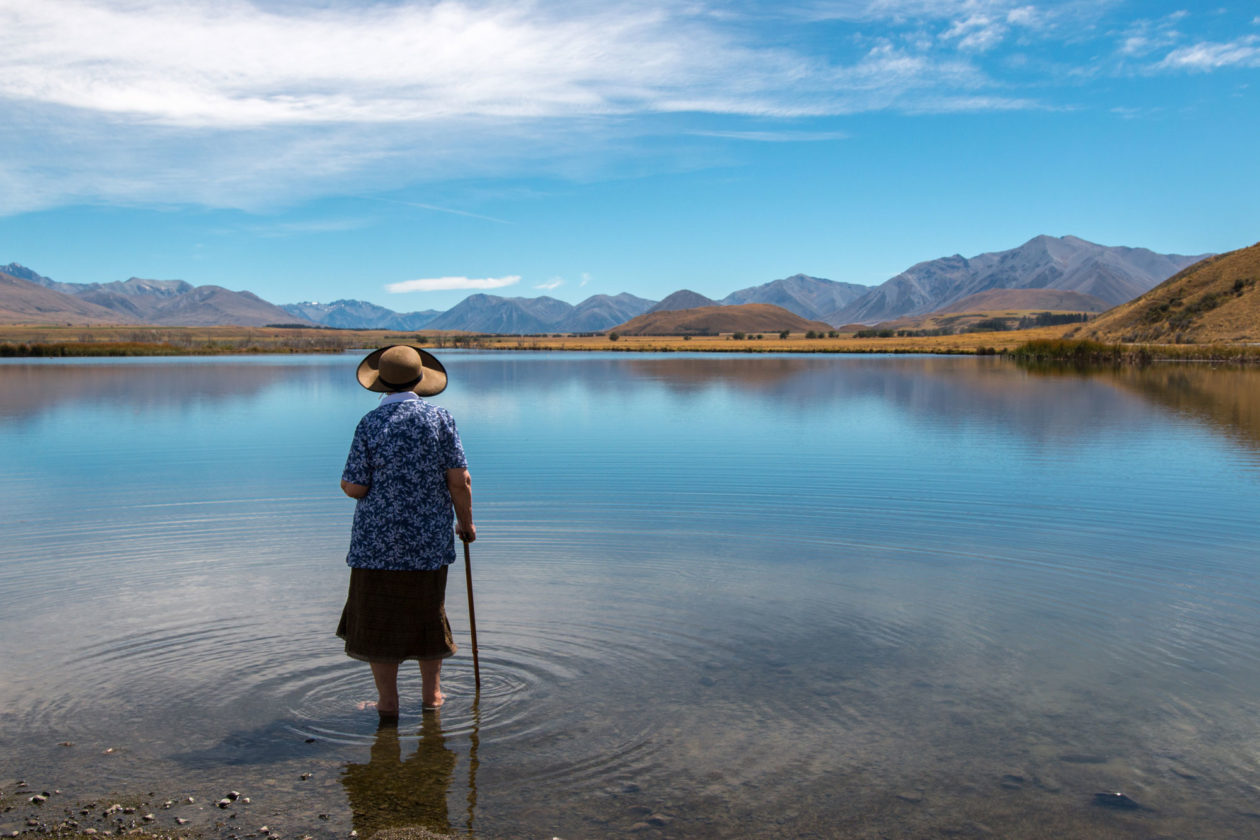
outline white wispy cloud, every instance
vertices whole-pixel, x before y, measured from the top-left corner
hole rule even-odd
[[[1115,0],[1070,0],[1050,6],[1012,0],[839,0],[795,6],[751,3],[732,8],[715,0],[643,0],[626,4],[493,0],[394,0],[390,2],[217,0],[0,0],[0,214],[80,202],[113,202],[264,209],[326,194],[361,195],[431,180],[537,174],[585,177],[637,156],[669,155],[699,114],[712,137],[762,142],[803,142],[843,138],[842,132],[784,130],[783,120],[883,111],[914,113],[1038,107],[977,64],[1003,41],[1052,30],[1079,10],[1108,6]],[[791,29],[822,19],[879,23],[857,50],[812,48]],[[503,224],[502,220],[440,205],[414,204],[427,210]],[[748,21],[745,5],[782,27],[768,34]],[[675,135],[660,131],[661,117],[670,117]],[[724,132],[719,121],[734,118],[742,125]]]
[[[1167,54],[1158,66],[1165,69],[1183,69],[1201,71],[1209,71],[1231,66],[1252,67],[1260,67],[1260,36],[1251,35],[1239,38],[1231,42],[1201,42],[1178,48]]]
[[[253,128],[298,125],[428,122],[482,117],[528,119],[579,114],[672,110],[697,87],[709,89],[701,96],[736,112],[775,110],[773,94],[802,62],[788,50],[749,47],[696,19],[669,13],[668,7],[627,5],[566,16],[541,4],[445,2],[279,8],[276,12],[241,0],[132,0],[123,3],[106,0],[0,0],[0,18],[6,22],[0,41],[0,97],[113,115],[126,121],[191,128]]]
[[[564,278],[556,277],[543,283],[537,284],[532,288],[543,290],[553,290],[562,286],[565,284]]]
[[[1157,50],[1169,48],[1184,37],[1177,27],[1178,23],[1187,17],[1186,11],[1177,11],[1157,20],[1139,20],[1129,26],[1122,37],[1118,51],[1120,55],[1130,57],[1145,56]]]
[[[397,293],[460,290],[481,290],[501,288],[517,284],[522,279],[518,274],[496,278],[472,278],[457,276],[416,279],[389,284],[385,287],[388,292]]]
[[[960,49],[983,52],[993,48],[1004,39],[1008,31],[1005,20],[996,18],[983,14],[971,14],[952,22],[948,29],[940,36],[944,41],[956,41]]]

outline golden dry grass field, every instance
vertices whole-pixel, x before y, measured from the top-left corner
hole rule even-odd
[[[185,355],[251,353],[320,353],[411,342],[437,348],[458,346],[491,349],[584,351],[703,352],[949,353],[970,354],[982,349],[1003,352],[1030,340],[1057,338],[1065,331],[1062,325],[1028,330],[927,337],[854,338],[851,333],[841,333],[835,338],[806,338],[804,333],[791,334],[782,340],[777,333],[741,339],[728,335],[696,337],[666,336],[620,336],[614,341],[607,335],[476,335],[452,332],[406,332],[248,327],[51,326],[7,325],[0,328],[0,353],[7,355],[31,355],[22,348],[41,348],[39,355]]]
[[[973,354],[982,348],[1001,352],[1012,349],[1030,340],[1059,338],[1066,328],[1058,326],[1025,330],[943,336],[857,338],[845,331],[835,338],[806,338],[804,333],[795,333],[782,340],[777,333],[737,340],[731,335],[683,337],[677,336],[621,336],[614,342],[608,335],[588,336],[499,336],[481,337],[485,346],[510,349],[590,351],[699,352],[720,352],[921,353]]]
[[[1061,340],[1073,325],[937,336],[855,337],[851,331],[840,331],[836,337],[807,338],[804,333],[793,333],[783,339],[776,333],[737,339],[733,334],[710,336],[618,336],[615,341],[608,335],[495,335],[454,332],[410,332],[259,327],[197,327],[0,325],[0,357],[67,356],[217,355],[282,353],[336,353],[383,346],[393,343],[414,343],[439,350],[452,347],[506,350],[600,352],[815,353],[987,354],[1020,351],[1029,358],[1076,361],[1084,350],[1115,363],[1163,359],[1244,362],[1260,362],[1260,347],[1247,343],[1187,345],[1159,344],[1102,344]]]

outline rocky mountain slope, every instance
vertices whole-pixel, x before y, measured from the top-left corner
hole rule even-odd
[[[670,294],[664,299],[646,311],[650,313],[674,311],[716,306],[720,305],[718,301],[713,300],[691,290],[683,289]]]
[[[823,320],[833,312],[841,309],[871,290],[866,286],[798,274],[734,292],[722,299],[721,304],[728,305],[751,303],[765,303],[779,306],[808,319]]]
[[[305,302],[280,305],[284,310],[299,320],[307,320],[330,327],[349,329],[375,329],[405,331],[417,330],[425,326],[442,312],[435,310],[401,313],[362,300],[342,299],[329,303]]]
[[[1191,343],[1260,341],[1260,248],[1259,244],[1212,257],[1178,273],[1144,295],[1115,308],[1070,333],[1070,337],[1116,342]]]
[[[1098,313],[1110,309],[1110,304],[1098,297],[1075,292],[1045,289],[995,289],[971,295],[947,305],[930,313],[936,315],[969,312],[1020,311],[1034,311]]]
[[[588,298],[575,306],[551,297],[526,298],[520,297],[509,298],[484,294],[471,295],[446,312],[437,316],[426,325],[427,329],[458,330],[492,333],[596,332],[605,330],[647,310],[655,302],[623,293],[616,296],[598,295]]]
[[[615,296],[599,295],[590,297],[575,306],[571,312],[560,322],[553,331],[564,332],[601,332],[640,314],[653,306],[655,302],[626,293],[622,293]]]
[[[1098,297],[1114,306],[1144,293],[1178,271],[1202,259],[1206,255],[1157,254],[1146,249],[1102,246],[1073,236],[1058,237],[1039,236],[1014,249],[967,258],[957,255],[917,264],[825,317],[831,324],[873,323],[933,312],[971,295],[994,289],[1032,288],[1071,291]]]
[[[781,307],[769,304],[741,304],[726,306],[721,305],[684,309],[652,311],[639,316],[615,328],[611,331],[627,335],[712,335],[737,332],[754,333],[777,333],[783,330],[795,332],[827,331],[831,328],[825,323],[806,319]]]
[[[11,264],[0,270],[55,293],[107,310],[118,316],[115,322],[171,325],[176,326],[204,326],[226,324],[246,326],[259,326],[275,323],[290,323],[300,319],[247,291],[232,291],[213,285],[195,287],[181,280],[152,280],[133,277],[124,282],[80,284],[54,281],[20,265]],[[26,320],[43,321],[39,311],[28,311]],[[0,305],[12,309],[6,298],[0,298]]]
[[[68,324],[113,324],[128,323],[128,319],[106,308],[42,286],[0,270],[0,323],[13,324],[23,323]]]

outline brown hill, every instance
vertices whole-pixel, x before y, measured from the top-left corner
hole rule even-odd
[[[728,306],[708,306],[688,309],[645,313],[609,331],[629,335],[712,335],[738,332],[753,333],[780,332],[785,329],[794,332],[820,331],[826,333],[834,328],[824,322],[808,320],[779,306],[768,304],[744,304]]]
[[[1142,296],[1112,309],[1088,324],[1068,333],[1072,337],[1117,342],[1184,343],[1260,341],[1260,243],[1249,247],[1206,259],[1178,273]]]
[[[103,307],[4,273],[0,273],[0,323],[11,324],[119,324],[128,322],[126,318]]]
[[[1101,313],[1111,305],[1099,297],[1072,291],[1052,289],[994,289],[973,294],[932,312],[937,315],[968,312],[981,313],[1004,311],[1036,311]]]

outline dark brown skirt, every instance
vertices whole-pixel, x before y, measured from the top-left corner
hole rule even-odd
[[[395,571],[352,568],[348,594],[336,635],[345,640],[345,652],[349,657],[370,662],[401,662],[408,659],[429,660],[451,657],[457,650],[445,612],[444,601],[448,566],[435,571]]]

